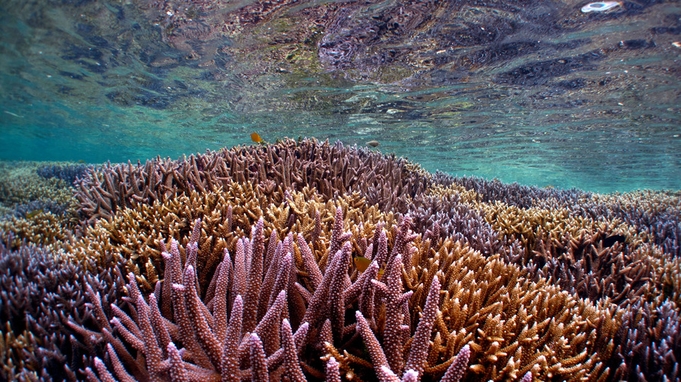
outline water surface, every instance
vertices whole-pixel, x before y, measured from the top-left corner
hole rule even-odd
[[[250,142],[249,134],[255,130],[269,142],[284,137],[311,136],[361,145],[378,139],[380,150],[408,157],[431,171],[440,170],[456,175],[473,175],[538,186],[574,187],[603,192],[639,189],[681,189],[681,49],[673,44],[681,39],[681,6],[678,1],[625,1],[608,13],[581,13],[582,1],[372,1],[368,2],[300,1],[53,1],[38,0],[0,2],[0,160],[142,161],[159,155],[172,157]]]

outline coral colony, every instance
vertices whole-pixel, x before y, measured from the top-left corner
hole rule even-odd
[[[573,190],[544,189],[426,172],[412,162],[366,149],[307,139],[208,152],[175,161],[158,158],[143,164],[108,165],[97,167],[3,168],[0,267],[1,380],[176,381],[562,381],[677,380],[681,341],[679,330],[681,209],[679,193],[645,192],[604,196]]]

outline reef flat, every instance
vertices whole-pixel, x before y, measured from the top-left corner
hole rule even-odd
[[[575,190],[530,187],[475,178],[428,173],[417,164],[369,149],[307,139],[285,140],[276,143],[232,148],[172,160],[159,158],[136,164],[3,164],[0,168],[1,235],[0,256],[0,380],[96,380],[349,381],[554,381],[678,380],[679,338],[681,193],[645,191],[604,195]]]

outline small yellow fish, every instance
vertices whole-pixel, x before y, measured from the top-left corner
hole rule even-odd
[[[377,147],[381,144],[376,140],[370,140],[372,141],[368,141],[366,144],[371,147]]]
[[[368,268],[371,263],[371,260],[365,257],[359,256],[357,256],[353,258],[355,266],[360,272],[364,272]]]
[[[256,143],[260,144],[264,143],[264,141],[258,133],[254,132],[250,134],[251,140]]]
[[[361,272],[363,272],[368,268],[372,261],[369,259],[365,257],[360,256],[356,256],[353,260],[355,267]],[[379,269],[377,276],[377,279],[380,280],[384,272],[384,269]]]
[[[38,210],[34,210],[27,213],[26,216],[27,219],[32,219],[39,215],[40,214],[44,212],[42,209],[36,209]]]

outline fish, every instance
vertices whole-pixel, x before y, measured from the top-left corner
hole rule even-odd
[[[23,118],[23,116],[21,116],[12,112],[5,110],[4,112],[7,114],[14,116],[14,117]]]
[[[42,209],[38,209],[36,210],[31,211],[25,214],[27,219],[32,219],[39,215],[40,214],[44,212]]]
[[[353,260],[355,266],[360,272],[364,272],[369,266],[371,262],[371,260],[365,257],[361,256],[355,256]]]
[[[603,240],[603,246],[605,247],[609,247],[613,246],[617,242],[621,243],[625,243],[626,239],[626,237],[622,235],[616,235],[618,234],[610,236],[609,236],[604,239]]]
[[[264,142],[264,141],[258,133],[254,132],[250,134],[250,136],[252,141],[259,144],[263,144]]]
[[[370,140],[372,141],[368,141],[366,144],[371,147],[377,147],[381,144],[376,140]]]
[[[354,256],[353,261],[355,266],[360,272],[364,272],[368,268],[372,261],[369,259],[365,257],[361,256]],[[380,268],[378,272],[377,277],[379,281],[384,273],[384,269]]]

